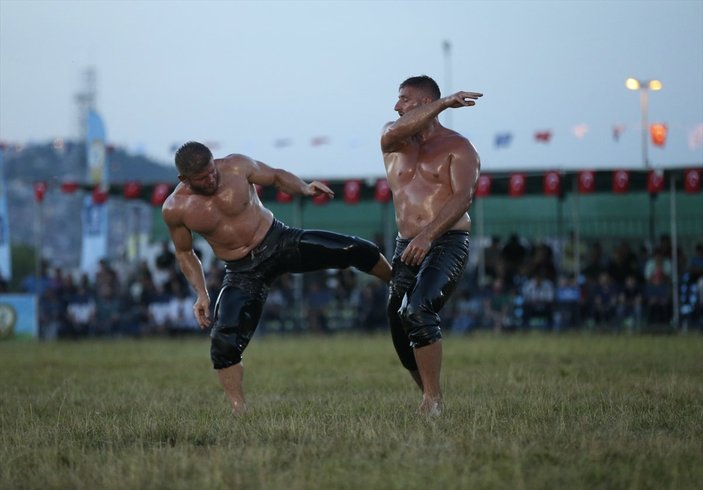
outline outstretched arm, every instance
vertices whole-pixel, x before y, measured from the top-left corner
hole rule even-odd
[[[314,181],[307,183],[292,173],[282,169],[273,168],[262,162],[254,160],[248,178],[251,183],[266,186],[274,186],[278,189],[290,195],[295,195],[316,196],[322,194],[327,194],[330,198],[334,197],[333,191],[326,185],[318,181]]]
[[[407,139],[418,133],[428,125],[430,121],[437,117],[440,113],[446,109],[473,106],[476,100],[484,94],[480,93],[460,91],[452,95],[438,99],[426,104],[420,105],[406,113],[394,122],[387,125],[384,130],[381,140],[382,152],[387,153],[395,151],[404,144]]]

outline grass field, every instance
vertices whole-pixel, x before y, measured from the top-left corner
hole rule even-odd
[[[446,337],[443,380],[447,410],[440,419],[428,419],[415,414],[420,394],[395,358],[389,339],[383,336],[256,337],[245,354],[245,382],[250,410],[243,418],[233,418],[209,363],[208,338],[63,343],[0,342],[0,489],[480,489],[699,489],[703,487],[703,336],[601,336],[576,334]]]

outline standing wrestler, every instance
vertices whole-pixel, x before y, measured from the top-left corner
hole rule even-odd
[[[272,212],[263,206],[254,185],[273,186],[291,195],[313,196],[333,193],[327,186],[317,181],[307,183],[289,172],[274,168],[243,155],[235,154],[215,160],[209,148],[199,142],[188,142],[179,148],[174,157],[180,182],[164,203],[162,213],[175,247],[176,257],[181,269],[198,296],[192,309],[202,330],[210,326],[210,303],[201,262],[193,251],[192,232],[198,233],[209,243],[217,257],[226,262],[225,277],[215,305],[211,337],[211,360],[235,414],[245,412],[246,406],[242,384],[243,378],[242,354],[256,329],[269,288],[274,279],[283,274],[353,266],[388,283],[391,273],[389,264],[376,245],[360,238],[319,230],[306,230],[289,227],[274,218]]]
[[[402,364],[409,372],[423,393],[419,411],[424,414],[439,415],[443,409],[440,381],[442,349],[439,313],[461,276],[468,258],[470,222],[468,210],[472,202],[480,171],[480,158],[468,139],[440,124],[438,114],[447,109],[471,106],[483,94],[463,91],[442,98],[436,82],[426,75],[406,79],[399,87],[399,97],[394,109],[400,117],[384,127],[381,143],[388,183],[393,195],[398,233],[392,264],[393,272],[387,310],[394,346]]]

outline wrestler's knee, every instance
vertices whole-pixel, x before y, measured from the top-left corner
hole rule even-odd
[[[378,246],[372,242],[358,237],[353,237],[354,245],[350,248],[351,264],[363,272],[369,272],[378,262],[381,256],[380,250]]]
[[[403,304],[398,312],[401,318],[411,346],[415,348],[429,345],[441,339],[442,335],[439,319],[439,315],[430,309],[429,305],[410,301]]]
[[[248,342],[239,335],[236,327],[218,326],[211,331],[211,352],[210,350],[212,364],[215,369],[223,369],[239,363],[242,359],[242,354]]]

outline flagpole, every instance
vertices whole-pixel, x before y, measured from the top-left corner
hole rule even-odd
[[[446,95],[451,94],[451,45],[449,41],[445,40],[443,43],[443,47],[445,66],[445,83]],[[448,128],[452,129],[452,111],[444,111],[445,121]]]

